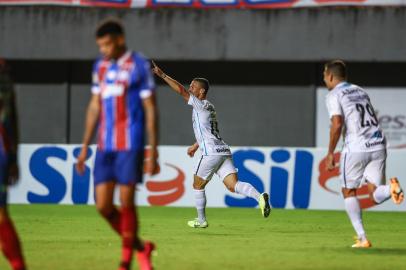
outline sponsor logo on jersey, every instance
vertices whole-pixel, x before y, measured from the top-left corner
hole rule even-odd
[[[231,152],[229,148],[225,147],[221,148],[216,148],[216,152],[219,153],[230,153]]]

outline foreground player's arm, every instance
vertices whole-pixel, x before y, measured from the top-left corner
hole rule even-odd
[[[198,150],[199,146],[199,145],[196,141],[192,146],[188,147],[187,152],[187,154],[191,157],[193,157],[195,153]]]
[[[182,96],[186,102],[189,100],[190,95],[188,91],[186,90],[184,86],[174,79],[167,75],[156,65],[154,61],[152,61],[153,67],[152,71],[159,77],[165,81],[174,91]]]
[[[13,138],[11,139],[10,158],[9,175],[8,184],[14,185],[17,182],[19,177],[18,156],[17,157],[18,151],[19,134],[18,129],[18,122],[16,110],[16,107],[14,91],[12,89],[11,93],[10,102],[10,110],[11,134],[10,138]]]
[[[143,99],[143,106],[145,113],[146,125],[149,147],[150,145],[150,157],[148,160],[147,167],[146,171],[153,175],[157,173],[158,166],[157,163],[158,151],[157,153],[158,137],[158,117],[155,94],[153,93],[148,97]]]
[[[334,156],[334,152],[341,135],[342,128],[343,124],[343,117],[340,115],[333,115],[331,119],[330,135],[328,152],[326,165],[328,170],[333,170],[335,167]]]
[[[94,133],[100,113],[100,94],[93,94],[89,103],[87,110],[86,116],[85,129],[83,139],[83,145],[79,156],[77,162],[76,168],[79,173],[83,173],[85,169],[84,163],[87,157],[88,147],[90,143]]]

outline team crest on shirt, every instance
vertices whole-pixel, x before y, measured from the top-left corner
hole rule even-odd
[[[102,92],[102,98],[105,99],[112,97],[121,96],[122,96],[125,90],[125,86],[121,84],[107,84]]]
[[[117,80],[118,79],[120,81],[128,82],[127,81],[129,80],[130,74],[128,73],[131,73],[127,70],[121,70],[118,74]]]
[[[113,81],[115,80],[117,76],[117,72],[113,70],[111,70],[107,72],[106,77],[108,81]]]

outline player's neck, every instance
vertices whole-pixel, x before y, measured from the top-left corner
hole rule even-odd
[[[120,48],[119,48],[115,57],[114,58],[115,61],[117,61],[127,52],[127,48],[128,47],[124,46]]]

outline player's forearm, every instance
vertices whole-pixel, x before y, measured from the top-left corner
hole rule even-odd
[[[85,130],[82,143],[83,143],[83,146],[87,147],[90,143],[92,139],[97,123],[99,116],[100,110],[98,107],[94,106],[93,107],[91,103],[87,111],[85,126]]]
[[[192,146],[194,150],[196,150],[200,147],[199,146],[198,142],[195,142]]]
[[[342,127],[340,126],[332,126],[330,129],[330,138],[329,143],[328,154],[333,154],[337,145],[338,142],[341,135],[341,131]]]
[[[150,101],[145,104],[146,129],[147,131],[148,143],[152,152],[152,154],[156,156],[158,141],[159,134],[158,127],[158,116],[157,107],[155,101],[155,96],[152,96]]]
[[[184,96],[185,93],[187,93],[187,91],[182,84],[177,81],[164,73],[161,76],[161,77],[171,88],[173,90],[177,93],[183,96]]]
[[[17,161],[18,147],[19,139],[18,122],[16,109],[15,98],[14,94],[13,92],[11,108],[12,134],[12,139],[11,152],[12,156],[16,159],[13,161]]]

